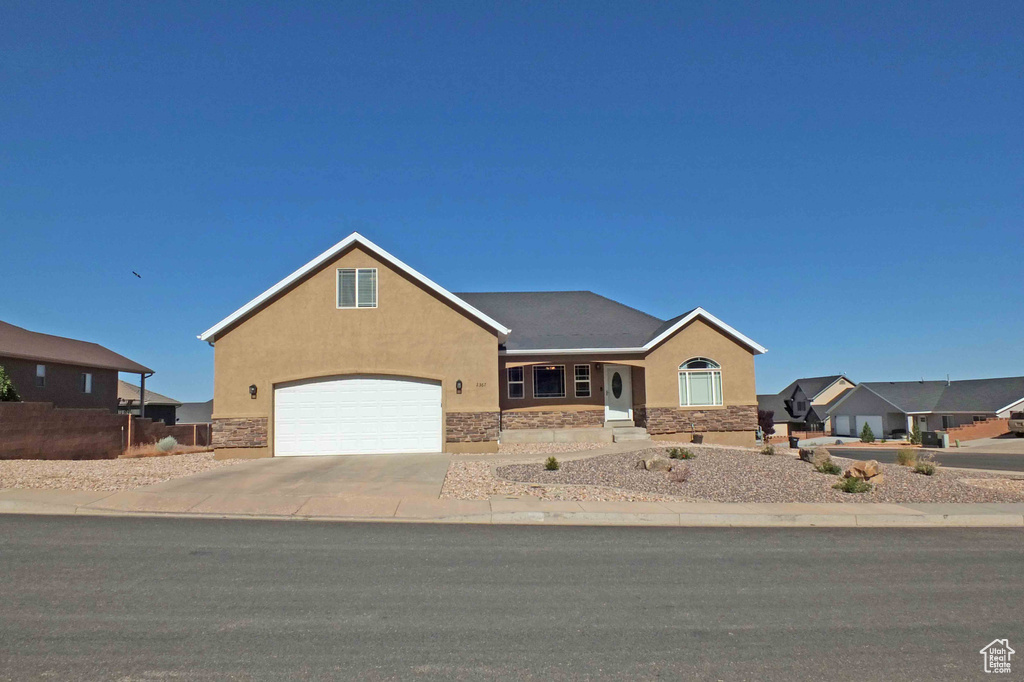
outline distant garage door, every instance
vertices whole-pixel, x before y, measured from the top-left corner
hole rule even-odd
[[[837,416],[835,419],[835,431],[836,435],[845,436],[850,436],[850,420],[849,416]]]
[[[278,456],[427,452],[441,452],[442,446],[441,383],[410,378],[361,375],[310,380],[283,385],[275,389],[274,454]]]
[[[856,433],[852,435],[859,436],[862,432],[865,423],[869,425],[874,436],[874,437],[879,438],[883,437],[883,422],[881,416],[870,416],[856,415]]]

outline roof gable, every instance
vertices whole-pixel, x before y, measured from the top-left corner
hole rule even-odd
[[[117,393],[119,404],[129,402],[138,403],[140,395],[140,387],[123,380],[119,380]],[[146,394],[146,405],[171,405],[180,406],[181,402],[163,395],[147,389]]]
[[[0,356],[4,356],[79,366],[114,370],[131,373],[152,373],[152,370],[96,343],[35,332],[4,322],[0,321]]]
[[[425,287],[493,330],[498,334],[500,340],[504,342],[511,330],[464,300],[453,294],[417,271],[358,233],[353,233],[301,267],[197,337],[201,340],[212,342],[216,340],[217,335],[233,325],[243,320],[279,295],[283,294],[306,277],[324,267],[349,248],[358,245]]]

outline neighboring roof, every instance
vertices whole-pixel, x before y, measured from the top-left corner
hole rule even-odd
[[[395,267],[465,312],[496,331],[502,343],[511,330],[453,294],[412,268],[358,233],[354,232],[297,270],[197,337],[205,341],[215,341],[218,334],[235,323],[243,319],[279,294],[285,291],[311,273],[318,270],[324,265],[352,246],[358,245]]]
[[[995,413],[1024,398],[1024,377],[1001,378],[953,381],[863,382],[857,386],[871,391],[906,413],[966,412]],[[838,400],[829,410],[834,410],[844,400]],[[852,391],[844,394],[844,398],[850,395]]]
[[[757,395],[758,409],[764,411],[772,411],[774,414],[773,421],[777,423],[786,423],[798,421],[802,422],[804,420],[795,420],[788,412],[786,408],[784,395],[779,394],[764,394]]]
[[[766,349],[701,308],[697,308],[670,320],[666,321],[589,291],[550,291],[546,292],[477,292],[456,294],[472,305],[509,324],[516,331],[504,342],[507,354],[611,351],[624,352],[647,352],[698,316],[757,353],[765,353]]]
[[[793,381],[778,394],[786,398],[790,398],[798,385],[812,403],[815,398],[828,388],[841,379],[846,378],[844,375],[829,375],[831,376],[801,378]]]
[[[24,359],[114,370],[125,372],[150,374],[154,371],[146,367],[95,343],[35,332],[0,321],[0,356],[14,357]]]
[[[177,422],[182,424],[199,423],[208,423],[212,422],[213,403],[213,398],[205,402],[190,402],[182,403],[176,411]]]
[[[119,379],[118,384],[118,399],[119,403],[124,403],[130,401],[137,405],[140,397],[140,387]],[[147,389],[145,399],[146,405],[172,405],[177,406],[181,405],[180,401],[168,397]]]

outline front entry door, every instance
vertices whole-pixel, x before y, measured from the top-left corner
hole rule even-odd
[[[604,369],[605,421],[626,420],[632,420],[632,397],[631,370],[629,366],[605,364]]]
[[[928,431],[928,420],[926,415],[918,415],[918,427],[920,432],[924,432]]]

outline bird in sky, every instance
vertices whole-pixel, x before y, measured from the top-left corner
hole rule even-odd
[[[136,276],[137,278],[141,278],[141,275],[134,271],[132,271],[132,274]]]

